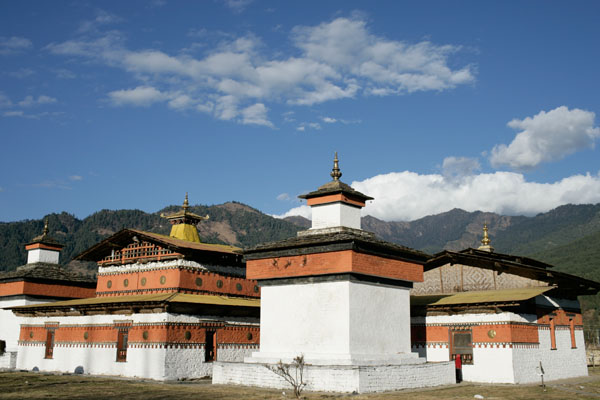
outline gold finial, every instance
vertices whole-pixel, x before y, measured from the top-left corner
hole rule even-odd
[[[483,231],[484,231],[483,239],[481,241],[482,245],[485,246],[489,246],[491,242],[488,235],[488,230],[487,223],[484,223]]]
[[[335,152],[334,165],[331,173],[330,174],[334,181],[338,181],[342,174],[339,168],[339,162],[337,152]]]
[[[182,207],[185,211],[186,210],[189,208],[188,193],[187,191],[185,197],[185,199]]]
[[[48,225],[49,221],[48,217],[46,217],[45,220],[43,232],[43,236],[44,236],[48,235],[49,231],[49,229]]]

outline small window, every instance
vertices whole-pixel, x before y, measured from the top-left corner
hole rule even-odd
[[[128,339],[128,331],[124,329],[118,329],[117,346],[117,355],[116,362],[126,362],[127,353]]]
[[[202,278],[198,277],[199,278],[196,278],[195,282],[197,286],[202,286],[203,283]]]
[[[216,285],[218,288],[222,288],[223,286],[223,281],[221,280],[217,280]]]
[[[4,340],[0,340],[0,355],[3,355],[5,352],[6,346],[6,342]]]
[[[236,289],[237,291],[241,291],[242,289],[242,285],[239,283],[236,284]]]
[[[473,351],[472,332],[469,328],[469,330],[456,330],[451,332],[452,347],[451,348],[451,360],[453,360],[457,357],[461,357],[462,364],[473,364]]]

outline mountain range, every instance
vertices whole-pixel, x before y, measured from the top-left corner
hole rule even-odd
[[[370,216],[362,217],[362,228],[375,234],[382,239],[433,254],[444,249],[459,250],[480,245],[483,226],[486,222],[495,252],[526,256],[554,265],[557,270],[600,281],[600,204],[590,205],[565,205],[533,217],[500,215],[487,212],[469,212],[457,209],[407,222],[386,222]],[[66,246],[61,253],[61,263],[78,272],[93,275],[98,267],[93,263],[71,261],[75,256],[105,238],[124,228],[131,228],[164,234],[169,234],[170,224],[160,215],[180,210],[180,206],[169,206],[154,213],[148,213],[138,210],[101,210],[81,220],[66,212],[48,215],[50,235]],[[277,219],[247,205],[235,201],[217,205],[198,205],[190,207],[190,211],[200,215],[209,215],[209,220],[200,222],[198,229],[202,242],[229,244],[244,248],[252,247],[260,243],[281,240],[295,235],[297,231],[309,228],[311,223],[308,219],[298,216]],[[42,233],[44,221],[40,219],[0,223],[0,271],[10,271],[26,263],[25,244]],[[600,295],[581,299],[587,314],[587,323],[600,328]]]

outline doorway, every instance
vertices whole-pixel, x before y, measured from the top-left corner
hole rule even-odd
[[[206,330],[205,351],[205,362],[211,362],[216,360],[216,331],[212,330]]]

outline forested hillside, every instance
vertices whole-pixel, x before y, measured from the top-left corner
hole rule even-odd
[[[155,213],[148,213],[138,210],[102,210],[80,220],[67,213],[48,215],[50,234],[65,246],[61,254],[61,263],[67,264],[78,254],[110,235],[124,228],[138,229],[163,234],[169,234],[171,225],[160,214],[179,210],[181,206],[170,206]],[[209,206],[198,205],[190,207],[190,211],[200,215],[209,215],[209,220],[201,222],[198,227],[201,240],[208,243],[224,243],[244,247],[249,247],[265,241],[274,241],[293,236],[300,228],[292,223],[271,217],[241,203],[230,202],[221,205]],[[8,223],[0,223],[0,271],[12,270],[26,263],[26,253],[24,246],[33,238],[42,233],[44,220],[27,220]],[[82,272],[87,269],[93,272],[96,266],[92,264],[72,263],[70,266]]]

